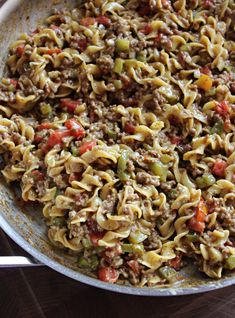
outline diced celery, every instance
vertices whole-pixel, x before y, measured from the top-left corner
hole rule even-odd
[[[186,236],[187,239],[191,242],[198,242],[199,240],[199,235],[195,233],[188,233]]]
[[[72,155],[76,157],[80,154],[79,153],[78,147],[74,146],[72,146],[71,149]]]
[[[167,280],[169,280],[174,277],[177,273],[174,269],[168,266],[165,266],[161,267],[158,271],[161,277]]]
[[[138,54],[140,55],[137,55],[136,59],[141,62],[146,62],[146,57],[144,55]]]
[[[196,179],[196,183],[198,187],[199,188],[201,189],[206,188],[214,184],[216,181],[215,177],[212,174],[206,173],[201,176],[202,177],[197,177]]]
[[[90,240],[86,238],[83,238],[82,241],[82,245],[83,245],[85,249],[89,249],[92,245]]]
[[[161,159],[161,162],[165,164],[169,163],[172,159],[173,158],[169,155],[165,154],[163,154],[160,159]]]
[[[117,133],[115,131],[111,130],[108,130],[107,128],[106,133],[110,139],[114,139],[114,141],[117,137]]]
[[[143,146],[145,149],[151,151],[149,150],[153,150],[153,146],[152,148],[151,146],[147,144],[143,144]]]
[[[85,259],[82,255],[78,260],[78,266],[82,268],[89,268],[90,266],[90,265],[87,259]]]
[[[153,162],[149,164],[149,168],[152,173],[157,176],[159,176],[161,181],[164,182],[165,182],[167,178],[168,170],[167,166],[165,165],[160,161],[155,161],[157,162]]]
[[[127,169],[128,156],[128,152],[124,150],[118,160],[117,172],[118,176],[121,181],[125,181],[129,179],[129,175],[124,171]]]
[[[117,90],[122,89],[123,85],[122,81],[120,80],[114,80],[113,85],[114,83],[114,86]]]
[[[93,271],[94,270],[98,267],[99,263],[98,257],[96,255],[92,255],[90,259],[90,267]]]
[[[205,96],[210,97],[210,96],[214,96],[216,93],[216,88],[212,87],[209,91],[205,92]]]
[[[113,69],[114,73],[121,74],[123,70],[124,60],[120,58],[116,58],[115,60],[114,67]]]
[[[52,112],[52,107],[48,104],[44,103],[40,105],[40,108],[41,114],[45,116],[48,115]]]
[[[224,127],[224,122],[222,120],[218,120],[211,129],[211,134],[214,134],[215,133],[219,135],[222,134]]]
[[[231,255],[226,261],[226,266],[227,264],[228,269],[232,270],[235,269],[235,255]]]
[[[117,39],[115,43],[115,47],[117,52],[125,52],[129,51],[130,45],[130,41],[126,39]]]
[[[187,53],[190,49],[189,45],[185,44],[180,47],[180,51],[187,51]]]
[[[106,248],[102,246],[98,246],[95,248],[96,252],[96,253],[100,253],[104,251],[105,249]]]

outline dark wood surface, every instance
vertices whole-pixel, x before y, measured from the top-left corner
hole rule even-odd
[[[230,318],[235,317],[235,291],[234,286],[207,293],[195,295],[175,297],[140,297],[113,293],[84,285],[61,275],[46,267],[37,267],[39,268],[15,269],[0,269],[0,318],[45,318],[71,318],[78,317],[84,318],[89,317],[106,318],[163,318],[167,317],[178,318]],[[22,255],[26,253],[13,242],[0,230],[0,255]]]

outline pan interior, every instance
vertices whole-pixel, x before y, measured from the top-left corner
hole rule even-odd
[[[164,295],[187,294],[214,289],[229,285],[235,283],[235,275],[231,274],[218,281],[207,278],[196,270],[192,264],[188,265],[182,272],[184,279],[177,286],[162,288],[142,288],[144,289],[122,286],[110,285],[89,277],[84,273],[78,272],[76,266],[76,258],[62,250],[54,249],[50,244],[47,237],[47,229],[41,213],[41,207],[32,203],[23,204],[19,197],[19,189],[16,183],[10,188],[1,177],[0,182],[0,202],[1,206],[0,219],[0,224],[5,231],[20,245],[34,256],[56,270],[79,281],[99,287],[119,292],[141,295]],[[43,19],[49,15],[54,7],[67,7],[71,8],[78,4],[78,1],[56,1],[52,0],[34,1],[20,1],[8,1],[0,11],[0,28],[1,32],[0,37],[0,50],[1,54],[0,71],[0,78],[7,71],[4,66],[7,55],[7,51],[10,43],[16,39],[20,34],[34,29]]]

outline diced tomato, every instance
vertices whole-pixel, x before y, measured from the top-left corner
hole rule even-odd
[[[10,84],[14,86],[15,89],[19,88],[18,87],[18,81],[14,79],[10,79]]]
[[[41,143],[43,140],[43,136],[39,135],[40,134],[35,134],[34,138],[34,142],[37,144]]]
[[[70,131],[68,130],[57,130],[53,132],[49,137],[47,141],[47,148],[51,149],[52,148],[56,145],[62,143],[62,139],[66,137],[70,136]]]
[[[104,25],[105,26],[109,26],[111,25],[111,21],[108,17],[104,16],[98,16],[96,19],[97,22]]]
[[[205,66],[201,68],[200,71],[202,74],[210,75],[211,71],[209,67],[207,66]]]
[[[35,181],[43,181],[44,179],[44,174],[41,172],[37,170],[35,170],[31,172],[32,175]]]
[[[154,39],[154,43],[157,44],[161,42],[162,37],[162,33],[158,33]]]
[[[146,24],[144,28],[140,30],[140,32],[146,35],[150,34],[153,30],[152,26],[150,25],[152,24],[147,23],[149,24]]]
[[[53,127],[53,124],[51,123],[46,122],[42,123],[36,127],[37,131],[41,131],[45,129],[49,129]]]
[[[126,133],[130,134],[134,134],[135,132],[135,126],[132,124],[127,122],[125,125],[124,130]]]
[[[189,221],[188,226],[189,224],[189,228],[197,232],[202,233],[203,233],[203,232],[205,228],[205,224],[206,223],[197,221],[196,217],[192,217]]]
[[[79,148],[79,154],[81,155],[88,151],[89,151],[95,146],[96,146],[97,143],[96,140],[92,140],[94,141],[89,141],[82,144]]]
[[[73,182],[74,181],[80,181],[82,177],[82,173],[72,173],[69,178],[69,183]]]
[[[62,108],[66,108],[66,109],[69,113],[73,113],[76,109],[77,106],[81,104],[81,101],[79,100],[74,100],[67,98],[63,99],[60,100],[60,105]]]
[[[133,271],[134,272],[137,274],[139,274],[140,270],[140,266],[137,260],[129,260],[131,261],[127,261],[127,264]]]
[[[55,49],[49,49],[45,52],[50,55],[54,54],[58,54],[62,52],[62,50],[58,48],[53,48]]]
[[[175,258],[170,260],[169,262],[169,266],[173,267],[174,269],[179,270],[181,266],[181,256],[179,255],[178,254]]]
[[[169,138],[172,144],[180,145],[179,144],[181,143],[182,139],[182,137],[175,135],[170,135]]]
[[[21,45],[16,48],[16,53],[18,57],[21,57],[24,53],[25,45]]]
[[[103,238],[104,234],[104,232],[91,232],[90,234],[89,232],[90,239],[91,241],[94,246],[98,246],[98,241]]]
[[[215,111],[223,117],[226,117],[228,114],[230,108],[227,101],[223,101],[219,103],[218,103],[216,107]]]
[[[145,16],[150,14],[151,12],[151,7],[148,5],[140,7],[140,9],[138,11],[140,16]]]
[[[86,39],[81,39],[77,41],[78,49],[82,52],[84,52],[86,49],[88,45],[88,40]]]
[[[223,178],[225,175],[225,170],[227,167],[227,163],[225,161],[221,160],[217,160],[214,164],[213,168],[212,169],[212,173],[217,176],[221,178]]]
[[[74,118],[67,120],[65,123],[66,129],[67,127],[70,131],[70,134],[76,138],[81,138],[85,136],[85,131],[78,121],[75,119]]]
[[[89,17],[85,17],[87,18],[83,18],[80,20],[80,24],[86,27],[90,26],[91,25],[95,24],[96,21],[95,18]]]
[[[115,283],[118,279],[119,275],[118,271],[112,267],[103,267],[99,269],[98,274],[98,278],[102,281],[111,283]]]

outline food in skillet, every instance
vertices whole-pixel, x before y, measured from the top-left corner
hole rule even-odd
[[[174,283],[177,271],[186,264],[187,258],[192,258],[200,271],[213,278],[220,278],[224,271],[235,268],[235,64],[235,1],[194,0],[190,1],[97,1],[86,1],[79,9],[55,11],[45,23],[29,34],[24,34],[11,46],[7,63],[10,71],[9,77],[2,79],[0,86],[0,150],[5,163],[2,173],[8,182],[20,181],[23,200],[43,203],[43,214],[47,222],[49,238],[54,245],[69,250],[78,257],[78,267],[88,270],[104,282],[150,286]]]

